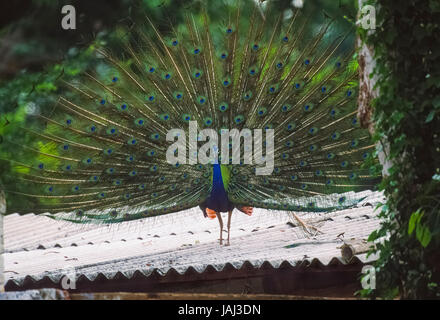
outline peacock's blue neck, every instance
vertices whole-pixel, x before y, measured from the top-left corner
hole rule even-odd
[[[209,208],[218,212],[224,212],[230,210],[230,203],[224,185],[222,176],[221,165],[216,162],[213,166],[213,172],[212,187],[210,195],[207,201],[207,205]]]
[[[221,191],[222,188],[226,195],[226,193],[224,189],[224,186],[222,177],[220,164],[216,163],[214,164],[213,165],[213,182],[211,194],[215,191],[214,190],[217,192]]]

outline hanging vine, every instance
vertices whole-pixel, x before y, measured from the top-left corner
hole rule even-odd
[[[376,87],[379,91],[379,96],[372,101],[372,121],[374,125],[374,139],[378,142],[384,142],[389,145],[386,155],[392,166],[380,186],[388,199],[380,208],[381,227],[370,235],[369,240],[378,242],[373,252],[379,253],[379,257],[375,264],[376,270],[376,290],[362,290],[363,295],[373,297],[393,298],[399,296],[403,298],[440,298],[439,278],[440,262],[439,246],[440,242],[440,2],[435,0],[377,0],[368,2],[377,9],[377,29],[372,33],[359,27],[358,32],[364,44],[374,49]]]

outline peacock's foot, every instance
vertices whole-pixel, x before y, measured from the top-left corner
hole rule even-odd
[[[230,246],[230,241],[228,239],[227,242],[226,241],[225,246]]]

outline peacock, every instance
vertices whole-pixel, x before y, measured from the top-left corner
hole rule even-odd
[[[278,12],[270,1],[228,1],[221,13],[223,19],[214,21],[205,4],[196,12],[188,12],[183,23],[161,30],[146,16],[144,28],[134,28],[122,55],[116,55],[104,46],[93,46],[94,54],[105,62],[105,72],[88,71],[72,81],[58,80],[67,91],[59,97],[55,106],[33,114],[19,130],[32,137],[26,145],[17,144],[16,148],[32,155],[30,162],[16,157],[6,159],[19,186],[7,188],[8,195],[29,199],[31,204],[24,207],[17,200],[8,210],[39,213],[57,219],[80,223],[115,223],[167,214],[198,206],[206,217],[219,219],[221,245],[223,224],[221,213],[228,212],[228,243],[232,211],[236,209],[251,216],[254,207],[291,212],[326,212],[355,206],[366,196],[359,191],[373,189],[380,177],[370,168],[376,151],[367,130],[361,128],[357,115],[358,74],[353,41],[353,29],[342,30],[334,28],[335,20],[327,16],[322,24],[315,26],[301,8],[292,7],[289,12]],[[6,137],[4,143],[15,143]]]

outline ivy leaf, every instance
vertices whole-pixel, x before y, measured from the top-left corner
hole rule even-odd
[[[423,217],[424,213],[423,211],[421,214],[420,209],[419,209],[415,212],[413,212],[410,218],[408,226],[408,233],[410,236],[413,232],[416,226],[419,222],[422,217]]]
[[[426,226],[422,226],[419,228],[417,228],[416,232],[416,236],[419,241],[424,248],[426,248],[429,244],[431,240],[432,236],[430,231]]]
[[[415,225],[417,217],[415,214],[416,213],[413,213],[410,218],[408,226],[408,233],[410,236],[413,232],[415,228]]]
[[[377,230],[374,230],[369,236],[367,241],[370,242],[374,241],[374,240],[378,239],[378,234]]]
[[[432,110],[427,117],[425,121],[425,123],[428,123],[432,121],[436,112],[434,111],[436,110]]]

